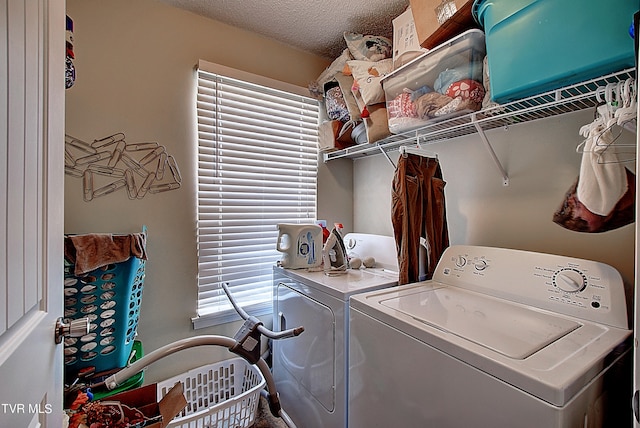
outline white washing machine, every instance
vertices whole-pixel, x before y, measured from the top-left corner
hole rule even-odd
[[[349,427],[428,427],[447,428],[470,427],[513,428],[622,427],[631,425],[631,341],[623,283],[618,272],[605,264],[573,258],[513,250],[470,246],[452,246],[444,252],[432,280],[358,295],[351,299],[350,324]]]
[[[361,258],[373,256],[377,267],[357,270],[349,269],[345,275],[327,276],[322,271],[292,270],[274,267],[274,331],[300,326],[306,330],[298,337],[273,342],[273,374],[283,407],[299,428],[337,428],[346,427],[347,419],[348,373],[347,364],[349,336],[349,298],[357,293],[385,288],[396,285],[398,281],[397,259],[394,238],[385,236],[353,233],[344,237],[347,253]]]

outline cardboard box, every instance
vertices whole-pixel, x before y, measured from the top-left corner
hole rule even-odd
[[[421,47],[428,49],[433,49],[448,40],[462,33],[466,30],[479,27],[473,18],[471,11],[473,0],[410,0],[410,4],[412,12],[419,43]],[[445,16],[451,16],[440,24],[438,17],[438,13],[439,9]],[[456,11],[452,16],[448,12],[455,6]]]
[[[413,16],[411,8],[407,8],[407,10],[392,21],[393,27],[393,67],[396,69],[423,54],[427,50],[420,46]]]
[[[328,121],[321,124],[319,128],[318,142],[320,151],[330,151],[343,149],[355,144],[351,137],[351,133],[353,129],[353,126],[345,126],[343,122],[336,120]]]
[[[182,383],[178,382],[158,403],[157,398],[157,384],[152,384],[110,396],[103,401],[118,401],[123,404],[141,411],[146,417],[152,419],[149,425],[144,425],[145,428],[165,428],[173,418],[179,414],[186,406],[187,402],[184,396]]]

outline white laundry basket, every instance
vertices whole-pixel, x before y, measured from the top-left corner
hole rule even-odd
[[[222,362],[203,366],[161,382],[156,386],[159,401],[177,381],[183,382],[184,395],[188,403],[184,410],[167,425],[168,428],[203,428],[207,427],[216,428],[249,428],[254,422],[259,404],[260,392],[265,386],[264,378],[258,369],[241,358],[233,358]]]

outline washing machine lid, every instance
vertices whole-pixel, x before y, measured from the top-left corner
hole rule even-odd
[[[351,310],[360,312],[451,357],[557,407],[563,407],[586,385],[630,348],[631,331],[588,321],[434,281],[427,281],[355,295],[350,298]],[[425,369],[429,369],[429,363],[425,361]]]
[[[578,322],[525,307],[518,307],[504,300],[471,292],[453,286],[433,289],[418,289],[413,293],[382,300],[382,305],[405,314],[417,321],[447,332],[513,359],[525,359],[555,341],[581,326]]]

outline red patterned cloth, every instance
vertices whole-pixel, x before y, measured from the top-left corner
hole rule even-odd
[[[470,100],[477,103],[482,103],[485,93],[484,88],[481,83],[471,79],[466,79],[458,81],[451,84],[447,90],[446,95],[452,98],[456,98],[460,97],[464,100]]]
[[[387,109],[388,115],[390,118],[409,117],[418,117],[415,103],[411,99],[411,94],[407,92],[403,92],[392,100],[388,102]]]

